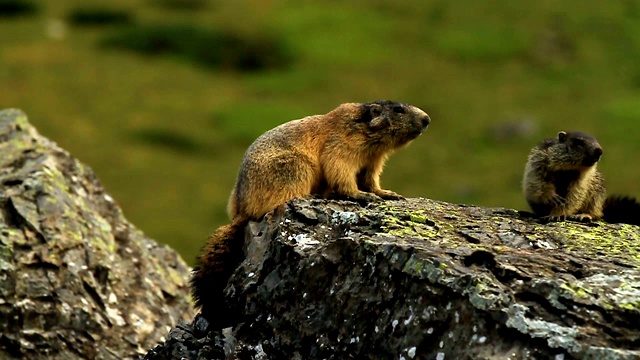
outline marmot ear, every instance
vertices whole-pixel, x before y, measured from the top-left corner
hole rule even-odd
[[[379,104],[375,103],[371,103],[369,107],[369,110],[371,118],[375,118],[381,115],[383,111],[383,106]]]
[[[564,142],[566,140],[567,134],[565,131],[560,131],[557,136],[558,136],[558,139],[560,142]]]
[[[362,111],[360,116],[357,120],[357,122],[372,122],[376,120],[374,119],[378,117],[382,114],[383,110],[382,105],[375,103],[362,104]]]

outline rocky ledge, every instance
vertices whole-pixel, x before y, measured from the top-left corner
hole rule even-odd
[[[291,202],[282,210],[269,214],[262,223],[251,223],[246,232],[246,259],[237,270],[226,288],[227,301],[234,310],[244,314],[232,328],[212,329],[202,317],[173,329],[168,340],[148,353],[145,359],[203,359],[207,358],[278,359],[639,359],[640,352],[640,228],[631,225],[602,223],[584,224],[569,222],[541,224],[527,214],[508,209],[456,205],[424,199],[411,199],[370,204],[364,208],[353,202],[300,199]]]

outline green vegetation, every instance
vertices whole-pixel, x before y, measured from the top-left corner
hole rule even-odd
[[[606,151],[600,166],[612,192],[640,196],[640,167],[634,165],[640,151],[640,36],[640,0],[586,2],[574,0],[541,2],[413,0],[400,2],[389,0],[267,1],[257,0],[194,1],[197,9],[179,11],[151,0],[83,1],[84,7],[106,7],[135,15],[136,23],[105,28],[67,28],[63,40],[43,35],[43,24],[52,19],[63,19],[76,8],[76,1],[43,2],[37,15],[0,22],[0,75],[2,107],[22,107],[41,132],[93,167],[130,220],[151,236],[180,250],[191,261],[209,233],[226,221],[225,204],[244,150],[257,135],[282,122],[307,115],[327,112],[340,103],[388,98],[419,105],[433,117],[432,125],[423,136],[391,158],[382,179],[385,186],[401,194],[455,202],[526,209],[519,183],[528,151],[537,142],[563,129],[585,130],[597,136]],[[171,51],[151,51],[141,56],[135,40],[147,46],[154,36],[164,36]],[[100,46],[108,37],[119,47]]]

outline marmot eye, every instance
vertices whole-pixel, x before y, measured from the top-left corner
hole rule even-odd
[[[405,107],[400,106],[397,106],[393,107],[393,112],[397,113],[398,114],[404,114],[406,112],[404,108]]]

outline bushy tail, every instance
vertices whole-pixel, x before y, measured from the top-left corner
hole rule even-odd
[[[190,284],[192,293],[196,306],[200,307],[202,315],[214,326],[221,328],[226,326],[232,319],[233,315],[228,310],[228,306],[223,296],[223,292],[230,277],[244,258],[244,230],[248,221],[245,217],[237,216],[231,223],[220,227],[209,237],[208,242],[202,250],[192,273]]]
[[[603,219],[610,223],[623,223],[636,225],[640,225],[640,203],[635,198],[627,196],[609,196],[605,201],[603,212],[604,212]]]

